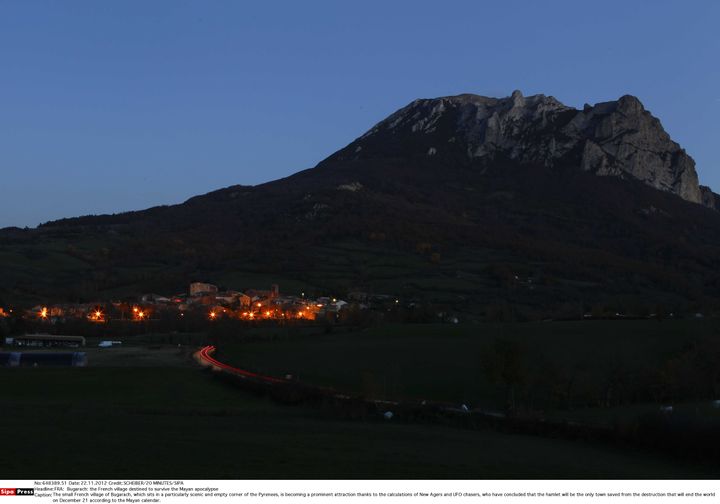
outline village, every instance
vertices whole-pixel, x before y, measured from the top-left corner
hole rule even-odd
[[[281,294],[279,284],[272,284],[269,289],[247,289],[243,292],[220,288],[216,285],[205,282],[191,282],[187,291],[168,296],[154,293],[148,293],[113,301],[49,303],[36,305],[30,308],[0,306],[0,319],[11,319],[21,320],[35,327],[45,325],[51,326],[82,323],[103,324],[168,322],[172,321],[217,322],[224,320],[244,321],[250,323],[268,322],[283,323],[297,322],[334,323],[351,313],[356,314],[395,311],[400,307],[400,299],[388,294],[373,294],[357,291],[347,293],[345,300],[338,297],[324,296],[310,296],[303,292],[292,294]],[[407,305],[413,307],[414,303]]]
[[[16,315],[26,320],[53,325],[70,321],[86,320],[92,323],[103,324],[111,321],[144,322],[159,320],[191,318],[203,318],[211,322],[223,319],[232,319],[248,321],[286,321],[290,320],[313,321],[337,321],[340,312],[350,306],[350,302],[334,297],[308,297],[303,291],[297,295],[281,295],[279,285],[273,283],[268,290],[249,289],[244,292],[232,290],[222,290],[216,285],[204,282],[191,282],[187,292],[168,296],[151,293],[141,295],[134,301],[44,304],[35,306]],[[352,305],[358,309],[367,309],[367,296],[363,293],[351,293]],[[0,317],[8,317],[14,314],[12,309],[0,308]]]

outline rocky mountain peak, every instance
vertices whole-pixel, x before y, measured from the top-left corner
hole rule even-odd
[[[524,96],[523,96],[521,91],[519,90],[514,90],[511,95],[511,99],[513,103],[513,107],[523,107],[525,104]]]
[[[362,136],[326,160],[345,161],[363,159],[432,157],[447,164],[471,166],[480,162],[485,165],[499,157],[512,160],[518,164],[542,167],[573,166],[600,176],[633,177],[657,189],[673,193],[688,201],[714,207],[715,201],[700,189],[693,159],[665,132],[659,120],[648,111],[637,97],[628,94],[615,101],[586,105],[580,110],[565,105],[553,97],[540,94],[525,97],[518,89],[508,97],[496,98],[470,94],[415,100],[377,124]]]

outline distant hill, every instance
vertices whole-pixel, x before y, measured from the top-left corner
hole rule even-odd
[[[478,317],[496,313],[519,318],[597,310],[645,313],[659,310],[714,310],[720,300],[720,218],[717,194],[699,185],[693,161],[636,98],[629,96],[577,110],[542,95],[524,97],[519,92],[499,99],[468,95],[416,101],[388,117],[355,141],[312,168],[264,185],[230,187],[191,199],[182,204],[108,216],[90,216],[49,222],[33,230],[6,229],[0,232],[0,297],[11,300],[116,298],[142,292],[180,292],[191,279],[205,279],[239,289],[279,282],[282,290],[305,290],[342,295],[351,290],[390,294],[419,303],[430,303]]]

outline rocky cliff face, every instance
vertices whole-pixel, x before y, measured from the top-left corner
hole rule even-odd
[[[524,97],[518,90],[509,97],[499,99],[467,94],[442,98],[416,100],[379,123],[361,137],[328,159],[342,160],[429,156],[462,165],[486,164],[499,156],[522,164],[544,166],[574,166],[600,176],[633,177],[657,189],[673,193],[688,201],[716,207],[714,193],[701,190],[693,160],[664,130],[659,120],[646,110],[638,99],[628,95],[616,101],[587,105],[581,110],[567,107],[551,96],[539,95]]]
[[[702,204],[707,207],[712,208],[716,210],[720,210],[720,195],[715,193],[707,186],[700,185],[701,196],[702,200]]]

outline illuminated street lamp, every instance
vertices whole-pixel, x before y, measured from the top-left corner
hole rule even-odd
[[[91,316],[91,320],[97,322],[99,322],[103,320],[103,313],[100,309],[96,309],[92,314]]]

